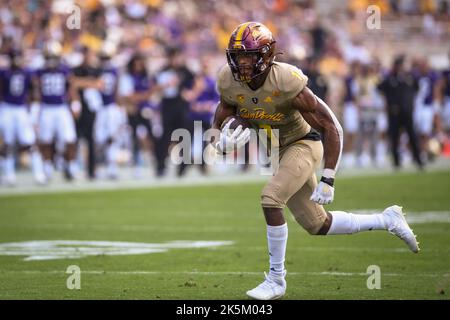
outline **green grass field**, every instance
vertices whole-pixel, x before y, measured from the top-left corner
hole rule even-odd
[[[0,248],[0,299],[247,299],[245,292],[261,282],[268,265],[265,225],[259,203],[259,194],[263,184],[250,184],[109,191],[41,194],[0,197],[0,243],[40,240],[76,240],[163,243],[180,240],[233,241],[232,245],[207,248],[188,248],[172,249],[166,252],[128,255],[99,255],[80,258],[26,261],[23,255],[4,255]],[[410,253],[403,242],[384,231],[374,231],[353,235],[322,237],[309,235],[296,224],[287,212],[289,227],[289,237],[287,253],[288,287],[286,299],[448,299],[450,295],[450,222],[437,222],[432,219],[412,226],[418,235],[422,250],[419,254]],[[401,204],[406,212],[424,213],[438,210],[432,217],[450,215],[450,172],[423,173],[337,179],[335,202],[328,209],[352,210],[382,209],[392,204]],[[369,290],[366,285],[367,277],[366,270],[369,265],[378,265],[381,269],[381,290]],[[66,286],[68,265],[78,265],[81,269],[81,290],[69,290]]]

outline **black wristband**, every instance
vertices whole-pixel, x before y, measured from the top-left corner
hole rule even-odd
[[[322,176],[320,180],[320,181],[325,183],[332,187],[334,186],[334,178],[327,178]]]

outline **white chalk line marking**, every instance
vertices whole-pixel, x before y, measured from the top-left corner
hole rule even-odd
[[[225,275],[236,276],[244,275],[255,276],[260,276],[264,274],[261,272],[237,271],[146,271],[142,270],[128,271],[117,271],[95,270],[81,270],[81,274],[98,275],[150,275],[188,275],[211,276]],[[333,272],[325,271],[323,272],[288,272],[286,276],[366,276],[371,274],[358,272]],[[450,273],[403,273],[382,273],[382,276],[395,277],[446,277],[450,276]],[[55,274],[66,275],[65,270],[0,270],[0,274],[12,274],[16,273],[31,274]]]

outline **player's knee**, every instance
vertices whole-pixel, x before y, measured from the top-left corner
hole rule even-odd
[[[311,235],[323,235],[320,232],[321,228],[322,230],[323,223],[316,223],[311,225],[304,229]]]
[[[65,147],[64,158],[67,160],[72,160],[75,158],[76,154],[76,144],[74,143],[67,143]]]
[[[325,222],[320,220],[314,220],[306,221],[302,218],[295,217],[297,221],[302,227],[305,230],[311,235],[322,235],[321,231],[323,227]],[[306,215],[300,215],[300,217],[304,217]]]
[[[282,198],[277,190],[277,188],[275,188],[271,185],[267,185],[263,190],[261,194],[261,203],[262,207],[273,208],[284,208],[286,203],[282,199]]]

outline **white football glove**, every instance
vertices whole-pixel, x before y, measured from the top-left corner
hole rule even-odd
[[[321,180],[315,189],[310,199],[311,200],[321,205],[329,204],[333,201],[334,197],[334,185],[333,187],[335,171],[330,169],[325,169]]]
[[[219,140],[215,145],[216,150],[220,154],[225,154],[237,150],[246,144],[250,139],[250,131],[247,127],[244,131],[241,124],[231,133],[231,131],[229,128],[231,124],[235,119],[231,119],[230,121],[226,123],[221,132]]]

